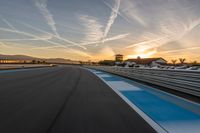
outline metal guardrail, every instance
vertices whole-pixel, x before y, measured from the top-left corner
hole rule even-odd
[[[198,71],[193,71],[173,70],[166,70],[154,69],[150,69],[130,68],[118,67],[100,66],[86,66],[89,68],[100,70],[123,76],[138,80],[149,83],[165,87],[171,89],[190,94],[195,96],[200,97],[200,72]]]

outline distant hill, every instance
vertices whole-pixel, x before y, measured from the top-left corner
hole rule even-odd
[[[14,60],[28,60],[41,59],[39,58],[34,57],[23,55],[4,55],[0,54],[0,59]]]
[[[0,54],[0,61],[1,59],[12,60],[32,60],[41,61],[45,61],[51,63],[76,63],[76,64],[80,62],[78,61],[73,61],[69,59],[59,58],[39,58],[30,56],[22,55],[6,55]]]

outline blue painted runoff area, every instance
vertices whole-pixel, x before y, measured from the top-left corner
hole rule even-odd
[[[115,75],[101,71],[94,70],[88,69],[97,76],[112,88],[115,92],[117,91],[121,95],[126,98],[135,106],[141,111],[144,113],[151,119],[167,132],[172,133],[200,133],[200,104],[192,102],[174,95],[162,91],[154,88],[150,86],[144,85],[140,83]]]

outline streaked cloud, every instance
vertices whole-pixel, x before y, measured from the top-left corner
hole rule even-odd
[[[8,42],[15,41],[13,42],[18,41],[35,41],[48,40],[52,39],[52,36],[51,35],[47,36],[46,35],[39,38],[29,38],[23,39],[25,38],[17,39],[0,39],[0,41],[10,41]]]
[[[7,24],[11,29],[16,30],[16,28],[6,19],[0,16],[3,22]]]
[[[127,33],[126,34],[122,34],[114,36],[109,38],[105,38],[104,41],[105,42],[116,40],[123,39],[129,36],[131,34]]]
[[[44,17],[46,20],[48,24],[51,28],[54,33],[57,37],[59,39],[66,42],[82,48],[85,49],[86,49],[86,48],[76,43],[65,38],[61,37],[57,31],[55,20],[54,21],[53,16],[50,12],[47,7],[47,4],[48,0],[36,0],[35,3],[36,7],[37,6],[41,13]]]
[[[87,43],[96,42],[102,39],[103,35],[102,28],[103,28],[103,24],[102,26],[98,21],[98,19],[87,15],[80,15],[79,18],[81,22],[81,24],[85,27],[84,31],[85,33],[85,37],[82,41],[81,43]]]
[[[191,31],[200,24],[200,18],[199,18],[195,20],[188,19],[190,20],[188,21],[189,22],[185,21],[178,20],[174,18],[168,18],[168,20],[166,20],[163,22],[161,22],[160,27],[161,33],[164,35],[166,35],[171,38],[170,39],[171,41],[178,40],[179,40]]]
[[[200,47],[192,47],[188,48],[178,49],[166,51],[159,52],[159,54],[167,54],[177,52],[181,52],[189,50],[193,50],[200,49]]]
[[[99,23],[98,19],[87,15],[80,15],[79,18],[81,20],[81,24],[86,28],[84,30],[85,34],[85,38],[80,42],[81,46],[88,45],[97,44],[101,44],[103,39],[103,42],[107,42],[121,39],[126,38],[129,34],[130,33],[122,34],[118,35],[110,37],[111,38],[104,38],[103,25]],[[111,28],[110,26],[109,28]]]
[[[200,2],[197,0],[151,0],[99,0],[85,0],[78,3],[73,0],[32,0],[33,3],[25,0],[21,0],[10,2],[7,0],[0,0],[0,34],[1,50],[5,51],[9,54],[21,53],[19,52],[26,53],[30,52],[33,55],[43,56],[42,51],[46,52],[46,56],[52,57],[53,55],[66,58],[90,60],[104,58],[113,58],[112,54],[117,53],[123,54],[130,57],[135,57],[139,56],[144,57],[154,57],[161,56],[167,59],[176,56],[183,56],[189,58],[194,58],[200,61],[198,50],[200,38]],[[108,56],[104,56],[105,53],[109,53]],[[32,50],[26,52],[27,48]]]
[[[104,39],[104,42],[108,42],[116,40],[120,40],[125,38],[129,36],[129,33],[125,34],[122,34],[118,35],[108,38]],[[91,42],[87,43],[89,42],[83,43],[80,44],[83,45],[83,46],[86,45],[101,44],[102,44],[102,41],[100,40],[98,41]],[[72,45],[71,44],[71,46],[72,46]]]
[[[128,18],[129,21],[135,21],[139,23],[144,26],[146,26],[146,22],[144,20],[138,12],[140,11],[136,10],[139,8],[134,4],[135,0],[123,0],[122,4],[121,5],[121,9],[120,7],[121,13],[122,13],[124,14],[126,18]]]
[[[60,36],[55,35],[44,30],[38,28],[26,23],[22,22],[19,22],[24,25],[25,25],[25,26],[30,28],[36,31],[38,31],[42,33],[46,34],[58,39],[63,41],[69,44],[73,44],[71,45],[79,47],[85,49],[87,48],[81,45],[71,41]],[[63,46],[66,47],[69,45],[62,45],[63,48]]]
[[[131,23],[130,20],[123,15],[122,14],[119,10],[118,10],[117,14],[121,17],[126,21],[129,23]],[[108,2],[104,1],[103,1],[106,6],[111,9],[111,10],[116,12],[116,8],[115,10]]]
[[[45,40],[42,38],[36,35],[29,33],[21,31],[9,29],[4,28],[0,28],[0,31],[9,32],[15,33],[23,35],[34,38],[38,40],[41,40],[50,44],[52,44],[58,46],[65,47],[66,49],[66,46],[64,45],[62,45],[58,43],[52,41],[46,40]]]
[[[48,24],[51,28],[55,35],[59,36],[59,35],[56,28],[56,24],[53,18],[53,16],[50,12],[47,7],[47,1],[49,0],[35,0],[35,5],[37,6],[41,13],[44,17],[46,20]]]
[[[112,7],[112,11],[109,19],[107,23],[106,27],[104,31],[103,38],[103,43],[104,41],[104,40],[107,36],[109,32],[110,31],[112,26],[114,23],[116,18],[117,18],[120,5],[121,0],[120,2],[120,0],[115,0],[115,3],[113,9]]]
[[[126,48],[132,48],[140,45],[149,44],[154,42],[159,41],[165,38],[166,37],[162,37],[160,38],[154,39],[147,41],[145,41],[137,43],[132,44],[124,48],[128,49]]]
[[[104,47],[94,54],[92,54],[92,60],[99,61],[97,60],[108,59],[113,59],[115,54],[114,50],[110,47],[106,46]]]

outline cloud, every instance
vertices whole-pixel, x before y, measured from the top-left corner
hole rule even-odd
[[[85,31],[84,30],[86,36],[85,37],[81,42],[80,44],[83,46],[87,45],[98,44],[102,43],[102,41],[104,34],[102,28],[104,27],[99,23],[97,18],[86,15],[82,15],[80,16],[79,17],[80,21],[81,19],[81,24],[86,28]],[[130,34],[128,33],[124,34],[117,35],[109,38],[104,38],[104,42],[108,42],[110,41],[122,39],[128,36]]]
[[[167,18],[169,19],[163,21],[162,23],[162,20],[160,25],[161,33],[170,37],[171,37],[171,40],[180,40],[182,38],[198,26],[199,26],[200,22],[200,18],[195,19],[191,19],[189,18],[183,21],[184,20],[180,20],[172,17],[171,18]]]
[[[9,21],[3,18],[1,19],[11,28],[13,29],[0,28],[1,31],[10,32],[19,34],[31,37],[32,37],[34,38],[26,39],[2,39],[2,41],[22,41],[35,40],[35,41],[39,40],[44,41],[57,46],[67,48],[67,46],[51,41],[48,40],[53,38],[51,37],[55,37],[61,40],[74,45],[77,46],[82,47],[80,48],[87,49],[83,46],[80,46],[80,45],[66,39],[56,35],[54,35],[38,28],[32,26],[28,24],[21,22],[21,24],[23,24],[27,26],[32,28],[33,29],[44,33],[48,35],[48,37],[40,37],[36,35],[29,33],[17,30]]]
[[[7,43],[3,42],[0,42],[1,46],[5,48],[18,49],[28,49],[26,48],[30,49],[36,47],[34,46],[30,46],[20,43],[9,43],[5,42]],[[24,47],[21,47],[22,46]]]
[[[85,49],[87,48],[76,43],[66,39],[60,36],[55,35],[43,30],[38,28],[26,23],[22,22],[19,22],[24,25],[25,25],[25,26],[30,28],[36,31],[38,31],[49,35],[53,35],[51,36],[54,37],[65,42],[70,43],[68,44],[73,44],[73,46],[77,46],[81,48]],[[66,45],[65,47],[67,47]]]
[[[115,40],[119,40],[125,38],[130,34],[128,33],[124,34],[122,34],[114,36],[109,38],[105,38],[104,41],[105,42],[114,41]],[[99,44],[103,42],[100,40],[99,41],[89,42],[81,43],[82,46],[95,44]],[[70,46],[74,46],[72,45],[67,45]]]
[[[59,35],[57,31],[56,24],[53,18],[53,16],[50,12],[47,7],[47,1],[49,0],[36,0],[35,3],[36,7],[38,7],[38,9],[39,9],[41,13],[44,17],[46,20],[48,24],[49,25],[56,36],[57,38],[61,40],[74,45],[80,47],[84,49],[86,49],[86,47],[84,47],[74,42],[64,38]]]
[[[128,35],[129,37],[129,33],[125,33],[127,34],[122,34],[114,36],[109,38],[105,38],[104,41],[105,42],[116,40],[122,39],[127,37]]]
[[[96,61],[104,59],[113,59],[115,54],[115,53],[112,48],[111,48],[107,46],[105,47],[104,47],[94,54],[92,54],[92,58],[91,59]]]
[[[50,12],[47,7],[47,0],[36,0],[35,3],[36,7],[40,10],[41,14],[43,15],[46,20],[48,24],[51,28],[55,35],[59,36],[59,35],[56,28],[56,24],[53,18],[53,16]]]
[[[4,28],[0,28],[0,31],[10,32],[19,34],[34,38],[39,39],[37,40],[42,40],[43,41],[54,45],[63,47],[67,48],[67,46],[59,44],[60,43],[52,42],[54,41],[45,40],[42,38],[36,35],[29,33],[21,31],[15,30]]]
[[[157,51],[155,48],[154,50],[148,51],[146,51],[143,53],[136,52],[135,54],[131,55],[127,55],[126,58],[135,58],[139,57],[144,58],[148,58],[157,53]]]
[[[113,8],[110,16],[105,28],[104,33],[102,30],[103,26],[100,24],[96,18],[86,15],[82,15],[78,18],[82,21],[82,23],[86,28],[86,36],[81,44],[84,45],[96,44],[101,43],[101,39],[102,41],[102,42],[114,40],[121,39],[127,36],[127,34],[125,35],[120,35],[107,39],[106,38],[108,34],[111,29],[112,26],[115,21],[116,17],[117,18],[120,5],[120,0],[115,0],[115,4]]]
[[[160,54],[164,54],[173,53],[185,51],[188,50],[186,51],[191,50],[193,50],[200,49],[200,47],[191,47],[189,48],[178,49],[172,50],[164,51],[157,53]]]
[[[115,0],[115,3],[113,8],[109,19],[106,26],[105,31],[104,29],[103,41],[104,43],[104,40],[107,36],[111,28],[114,23],[116,18],[117,18],[120,5],[120,0]]]
[[[87,45],[96,44],[97,47],[97,44],[106,42],[121,39],[127,37],[129,34],[130,33],[118,35],[113,37],[107,38],[107,36],[119,13],[120,1],[121,0],[115,0],[115,3],[113,8],[108,4],[104,1],[104,3],[112,9],[112,11],[103,33],[102,28],[103,26],[99,23],[97,18],[86,15],[83,15],[79,16],[79,18],[84,26],[86,27],[86,35],[82,42],[81,41],[81,45]]]
[[[0,46],[7,47],[8,47],[4,42],[0,42]]]
[[[119,16],[120,16],[126,21],[129,23],[132,23],[128,20],[130,19],[127,19],[118,9],[118,12],[117,12]],[[110,4],[105,1],[103,1],[105,5],[111,9],[112,11],[116,11],[115,10]]]
[[[81,23],[85,28],[85,30],[84,31],[86,36],[85,37],[82,41],[82,43],[89,43],[98,41],[102,39],[103,35],[102,28],[104,27],[98,22],[97,18],[92,17],[87,15],[83,15],[79,16],[80,21],[81,19]]]
[[[130,45],[124,48],[128,49],[126,48],[132,48],[140,45],[149,44],[154,42],[159,41],[166,38],[167,37],[160,37],[162,38],[153,39],[148,41],[144,41],[139,43],[135,43]]]
[[[121,14],[123,14],[129,19],[132,21],[134,20],[135,22],[135,20],[142,25],[144,26],[148,25],[146,23],[138,13],[137,7],[138,9],[138,7],[134,5],[134,2],[129,0],[123,0],[121,6],[120,11],[121,9]]]
[[[0,41],[10,41],[8,42],[13,41],[35,41],[48,40],[52,39],[52,37],[50,34],[49,36],[45,36],[38,38],[29,38],[23,39],[25,38],[21,39],[0,39]]]
[[[72,52],[70,53],[75,54],[89,59],[93,57],[92,56],[86,52],[74,49],[67,49],[67,52]]]
[[[190,29],[186,31],[189,31],[193,30],[193,29],[198,27],[199,25],[200,27],[200,16],[199,18],[195,20],[191,20],[190,18],[189,23],[188,29]]]
[[[171,42],[182,40],[184,37],[194,29],[198,27],[200,23],[200,19],[192,19],[194,20],[188,19],[188,21],[182,21],[178,19],[175,18],[177,17],[172,17],[163,20],[159,22],[158,27],[159,28],[157,33],[144,33],[140,38],[140,39],[149,40],[138,43],[133,44],[126,47],[124,48],[127,49],[133,48],[133,50],[137,53],[133,56],[135,57],[138,55],[140,55],[144,57],[146,54],[147,56],[149,52],[148,51],[152,49],[154,49],[152,53],[150,54],[157,54],[155,53],[162,54],[173,53],[182,51],[187,50],[193,50],[199,47],[195,47],[183,49],[178,49],[161,52],[157,51],[159,47],[165,47],[165,45]]]
[[[16,30],[16,28],[6,19],[0,16],[3,22],[7,24],[11,29]]]

